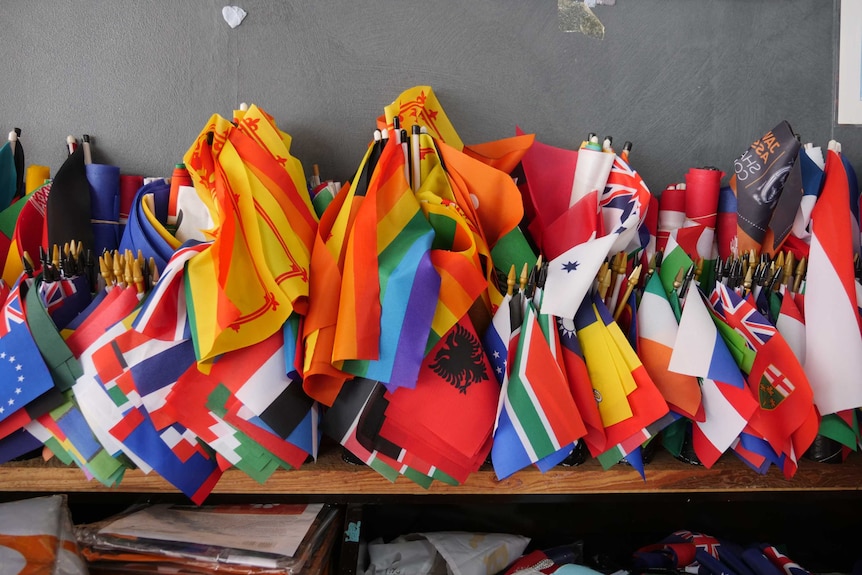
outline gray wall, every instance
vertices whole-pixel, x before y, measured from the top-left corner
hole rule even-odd
[[[841,140],[849,159],[862,171],[862,128],[833,126],[833,45],[836,8],[831,0],[617,0],[617,6],[594,9],[606,28],[604,41],[560,31],[555,0],[316,0],[233,0],[250,14],[239,28],[230,29],[221,17],[222,0],[111,0],[85,1],[3,0],[0,4],[2,75],[0,82],[0,133],[20,126],[28,163],[47,164],[55,171],[63,161],[65,135],[92,134],[97,161],[119,165],[125,174],[168,175],[213,112],[227,116],[240,101],[259,104],[294,138],[294,152],[307,168],[318,162],[325,178],[350,178],[382,108],[408,86],[431,84],[465,143],[473,143],[510,136],[518,125],[554,146],[573,147],[590,131],[635,143],[631,160],[654,192],[682,179],[689,166],[715,165],[727,171],[752,141],[785,118],[804,140],[824,146],[831,136]]]

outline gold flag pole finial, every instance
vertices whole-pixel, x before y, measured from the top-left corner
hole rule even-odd
[[[639,282],[642,265],[638,264],[632,271],[628,279],[625,291],[623,297],[619,300],[613,317],[614,321],[617,321],[623,310],[627,301],[629,298],[635,286]]]
[[[509,272],[507,278],[507,295],[512,296],[514,291],[514,287],[516,282],[516,269],[514,264],[512,264]]]

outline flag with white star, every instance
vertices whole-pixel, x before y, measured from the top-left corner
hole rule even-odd
[[[24,320],[19,286],[17,282],[3,307],[0,325],[0,422],[53,387],[54,383]]]

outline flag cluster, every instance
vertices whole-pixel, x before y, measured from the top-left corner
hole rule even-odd
[[[664,446],[678,455],[686,443],[707,467],[730,449],[761,473],[774,463],[789,477],[819,432],[855,450],[862,392],[854,379],[862,353],[859,308],[859,197],[855,174],[834,145],[824,164],[814,148],[800,146],[785,122],[758,140],[738,159],[728,187],[717,169],[693,169],[657,199],[629,163],[630,145],[618,153],[592,136],[576,151],[551,147],[526,134],[475,146],[463,144],[428,86],[409,89],[386,109],[353,178],[343,184],[306,177],[287,134],[257,105],[209,119],[170,178],[141,178],[93,161],[88,139],[71,153],[53,179],[32,165],[24,178],[22,142],[0,148],[0,246],[4,281],[0,286],[0,458],[8,460],[40,448],[110,486],[132,467],[160,474],[196,502],[203,501],[226,469],[236,467],[259,481],[315,458],[324,433],[391,481],[401,474],[426,487],[435,479],[460,484],[489,458],[501,479],[531,465],[547,471],[579,450],[598,458],[605,468],[624,460],[644,475],[643,447],[663,431]]]

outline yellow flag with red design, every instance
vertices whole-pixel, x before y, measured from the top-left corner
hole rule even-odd
[[[394,127],[394,118],[398,118],[401,127],[410,131],[413,125],[425,127],[431,136],[459,150],[465,146],[449,120],[436,96],[430,86],[416,86],[401,93],[396,100],[384,108],[384,115],[378,119],[378,125],[391,131]]]
[[[301,164],[289,153],[290,138],[278,129],[271,117],[258,107],[252,105],[235,125],[217,114],[212,117],[184,158],[198,193],[212,214],[214,227],[205,233],[214,239],[207,249],[190,260],[186,269],[187,291],[193,340],[198,360],[207,360],[223,353],[260,342],[279,330],[293,310],[304,316],[307,309],[309,259],[318,221],[307,194]]]

